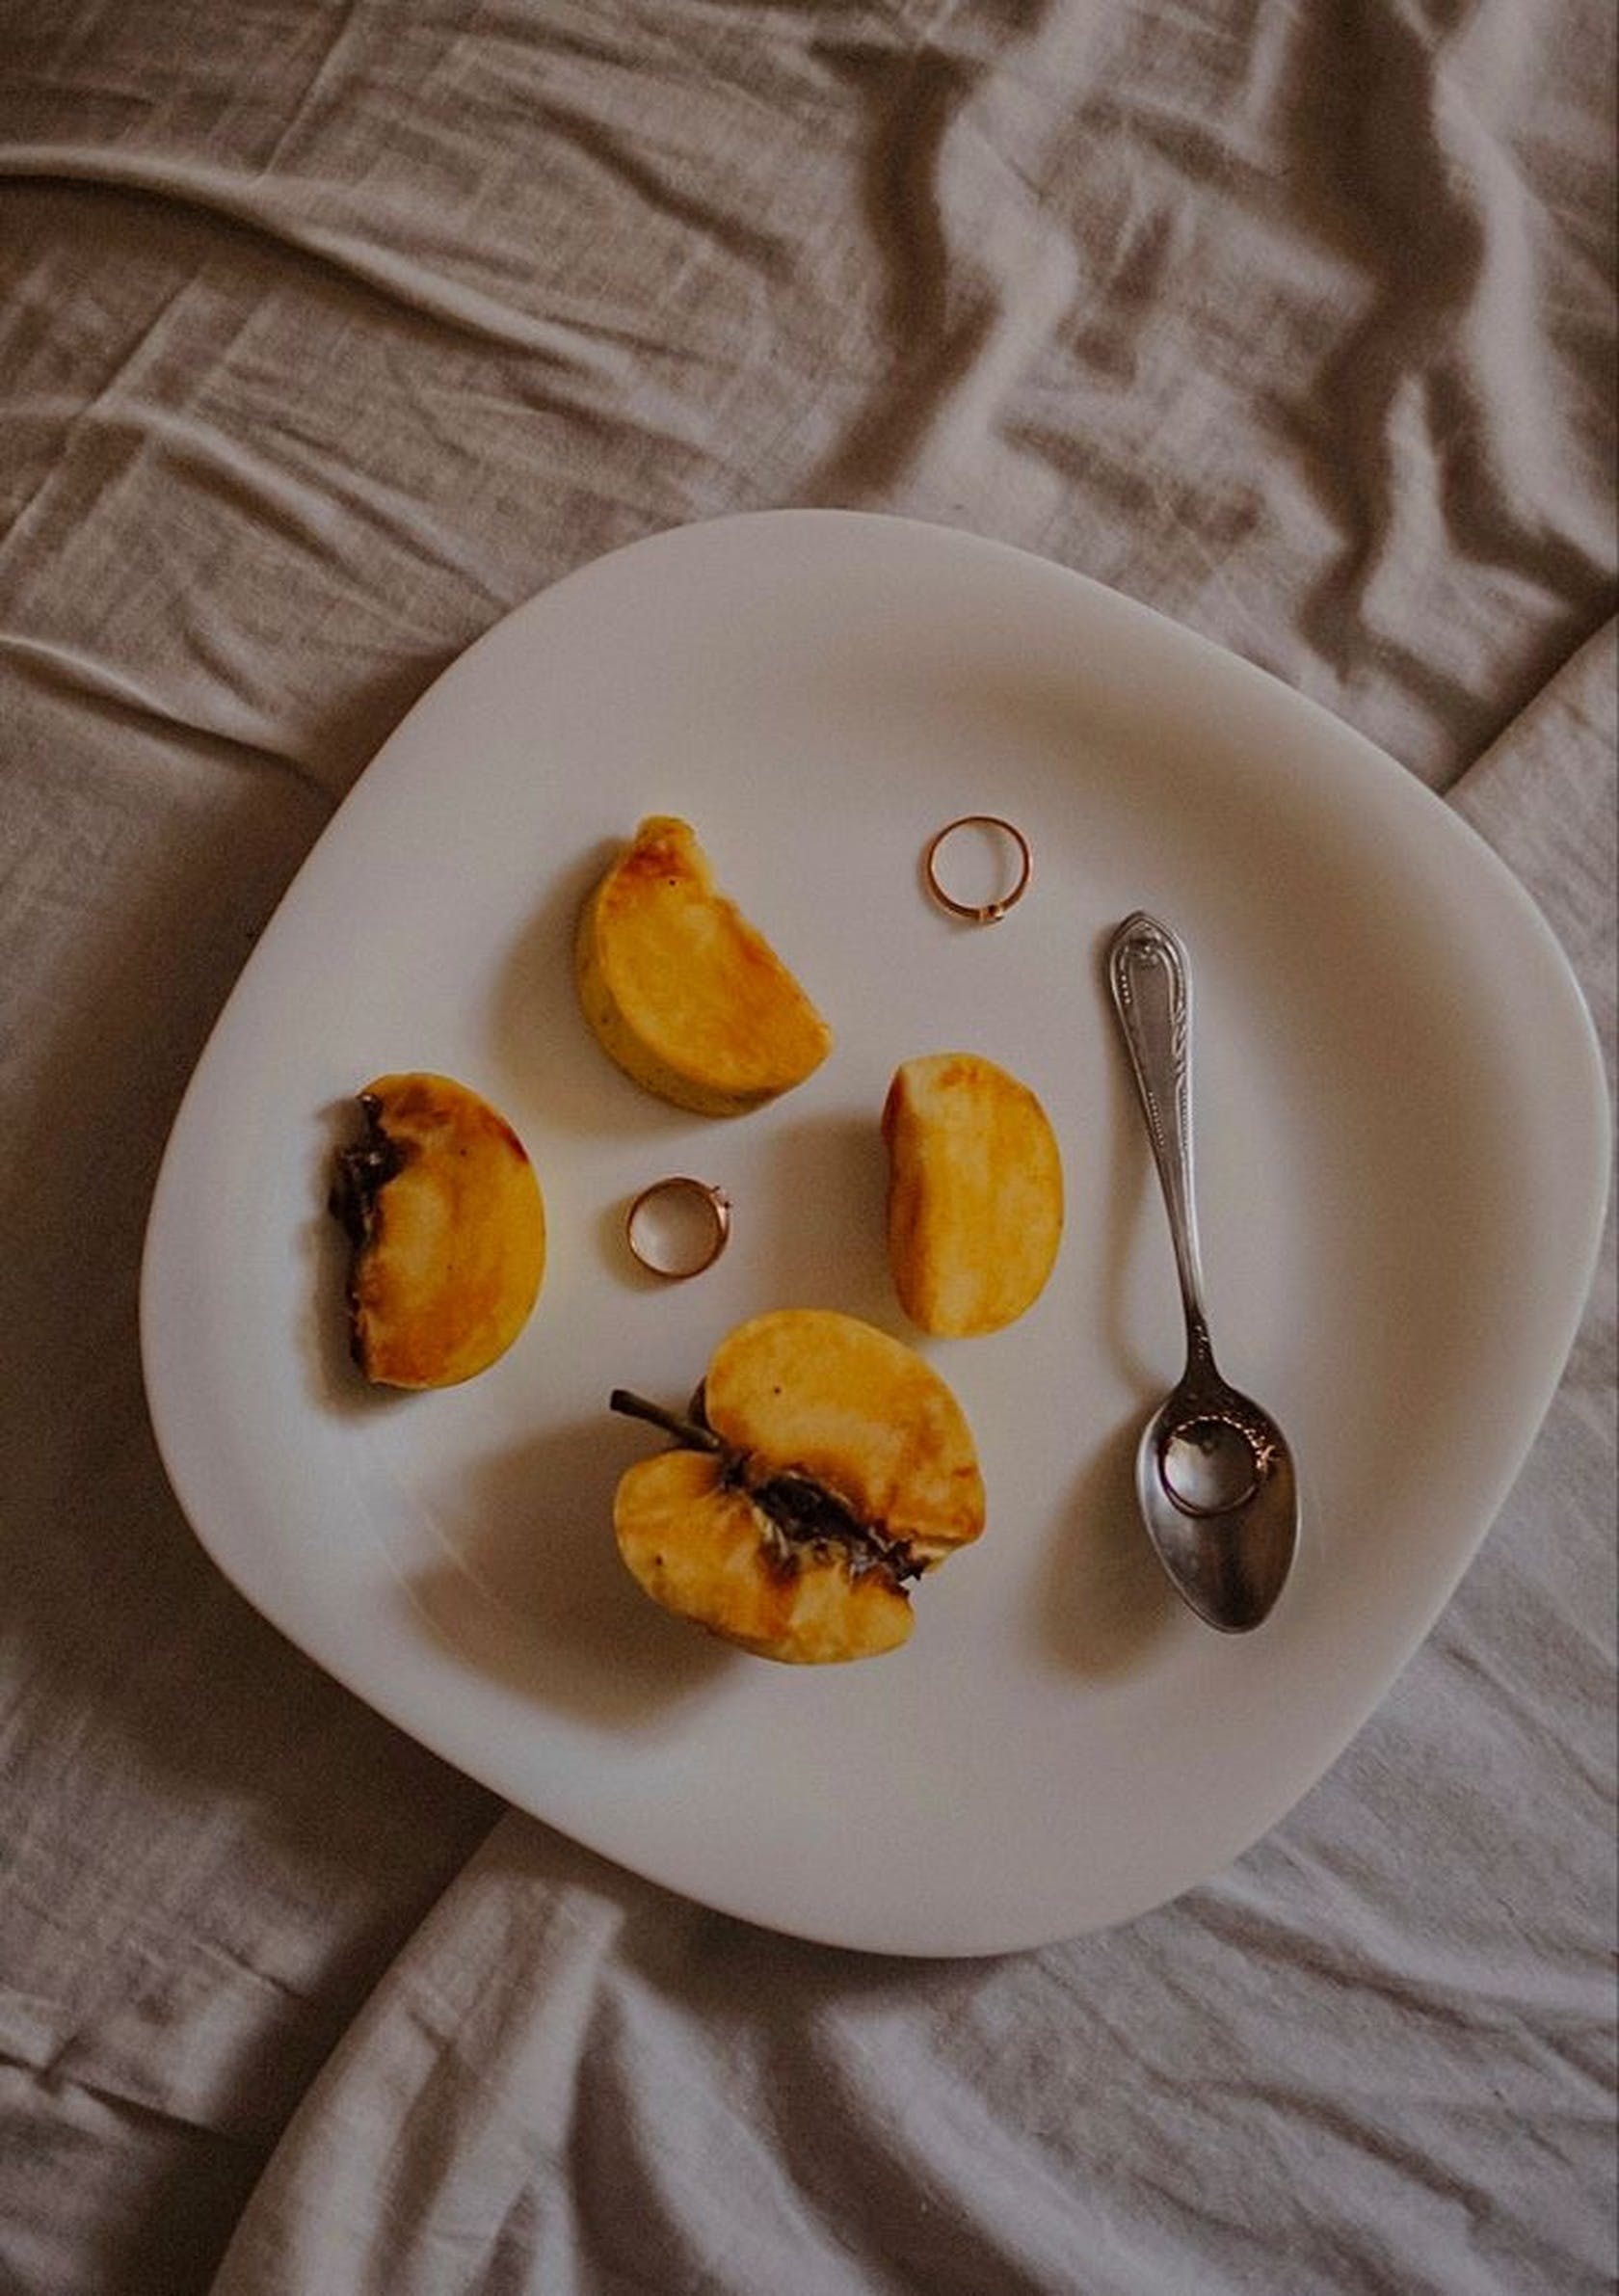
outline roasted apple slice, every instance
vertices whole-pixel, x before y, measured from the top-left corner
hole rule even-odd
[[[352,1242],[347,1290],[351,1351],[359,1370],[374,1383],[408,1389],[438,1388],[463,1382],[493,1363],[515,1340],[533,1308],[544,1270],[545,1232],[541,1186],[520,1141],[505,1118],[471,1089],[442,1075],[409,1073],[379,1077],[357,1096],[365,1126],[361,1139],[338,1152],[331,1205]]]
[[[909,1059],[897,1069],[885,1103],[881,1127],[889,1157],[887,1225],[889,1259],[899,1300],[910,1319],[929,1334],[956,1337],[988,1334],[1024,1314],[1043,1289],[1057,1257],[1064,1218],[1063,1172],[1055,1135],[1036,1093],[993,1061],[972,1053],[945,1053]]]
[[[585,1019],[605,1051],[633,1081],[663,1099],[701,1114],[721,1116],[744,1113],[801,1083],[832,1049],[831,1031],[797,981],[759,933],[716,888],[712,871],[690,825],[675,817],[653,816],[642,821],[633,840],[601,878],[582,911],[575,948],[576,981]]]
[[[942,1379],[913,1348],[865,1323],[836,1311],[794,1309],[768,1313],[734,1329],[716,1350],[690,1414],[682,1417],[617,1389],[611,1407],[663,1427],[680,1446],[627,1468],[617,1488],[613,1520],[620,1552],[636,1580],[657,1604],[758,1655],[792,1663],[827,1663],[878,1655],[907,1641],[914,1619],[905,1585],[978,1535],[984,1527],[984,1490],[973,1439],[960,1405]]]

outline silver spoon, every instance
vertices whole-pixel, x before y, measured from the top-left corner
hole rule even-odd
[[[1146,1528],[1165,1572],[1181,1595],[1207,1623],[1229,1634],[1254,1629],[1267,1616],[1286,1584],[1297,1546],[1299,1508],[1293,1458],[1282,1431],[1264,1410],[1228,1384],[1216,1368],[1207,1323],[1193,1195],[1189,1095],[1190,981],[1186,952],[1169,928],[1138,912],[1121,925],[1108,951],[1108,978],[1144,1114],[1170,1224],[1186,1329],[1187,1360],[1183,1376],[1144,1430],[1136,1461],[1137,1496]]]

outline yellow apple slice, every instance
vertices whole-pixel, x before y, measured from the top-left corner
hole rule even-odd
[[[643,1589],[659,1606],[758,1656],[798,1664],[834,1663],[881,1654],[905,1642],[913,1630],[913,1611],[905,1593],[888,1571],[872,1569],[857,1579],[834,1551],[794,1553],[761,1532],[760,1511],[747,1491],[729,1482],[721,1460],[697,1450],[676,1449],[635,1464],[623,1477],[615,1504],[615,1530],[622,1557]]]
[[[881,1120],[889,1160],[887,1228],[889,1260],[897,1294],[908,1318],[929,1334],[955,1337],[982,1335],[1003,1328],[1024,1313],[1041,1294],[1056,1259],[1064,1224],[1064,1186],[1060,1154],[1052,1128],[1037,1094],[997,1064],[975,1053],[943,1053],[906,1060],[892,1079]]]
[[[362,1375],[375,1383],[411,1390],[458,1384],[486,1369],[509,1348],[532,1312],[543,1279],[545,1255],[544,1211],[540,1184],[521,1143],[506,1119],[477,1093],[448,1078],[427,1072],[378,1077],[358,1095],[366,1129],[358,1143],[339,1151],[331,1206],[352,1241],[347,1289],[351,1351]]]
[[[627,1468],[615,1492],[614,1526],[621,1556],[639,1584],[661,1606],[758,1655],[798,1664],[833,1663],[882,1654],[909,1638],[913,1616],[905,1585],[981,1534],[985,1517],[984,1490],[973,1439],[958,1402],[935,1370],[904,1343],[834,1310],[782,1310],[755,1319],[730,1334],[714,1353],[694,1413],[681,1417],[619,1389],[612,1406],[664,1428],[680,1447]]]
[[[747,1113],[805,1081],[831,1051],[832,1033],[795,978],[756,929],[717,888],[706,858],[688,823],[669,816],[650,816],[601,878],[582,911],[575,946],[576,985],[585,1020],[607,1054],[635,1082],[668,1102],[706,1116]]]

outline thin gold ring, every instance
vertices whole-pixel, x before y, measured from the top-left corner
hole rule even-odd
[[[634,1197],[624,1215],[624,1233],[630,1252],[643,1268],[665,1280],[686,1280],[703,1272],[716,1262],[729,1241],[731,1223],[731,1202],[723,1189],[686,1175],[673,1175],[651,1183]],[[649,1216],[660,1205],[668,1207],[700,1206],[703,1215],[703,1231],[691,1254],[677,1254],[661,1248]]]
[[[977,923],[992,923],[1002,919],[1025,894],[1032,877],[1032,853],[1028,839],[1014,823],[1004,817],[981,814],[969,814],[949,821],[932,837],[924,855],[924,868],[929,890],[937,901],[952,914]],[[937,861],[942,845],[956,832],[974,825],[1000,832],[1014,842],[1019,858],[1019,872],[1008,893],[985,904],[971,904],[961,901],[947,891],[938,873]]]

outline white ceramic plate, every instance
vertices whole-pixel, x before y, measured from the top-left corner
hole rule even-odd
[[[1606,1104],[1593,1034],[1569,970],[1535,908],[1479,841],[1407,772],[1273,680],[1121,598],[1029,555],[956,533],[861,514],[781,512],[683,528],[599,560],[512,615],[440,678],[385,746],[320,841],[245,970],[176,1119],[150,1218],[142,1304],[147,1392],[168,1472],[200,1539],[249,1600],[336,1677],[453,1763],[593,1848],[695,1899],[781,1930],[865,1949],[964,1955],[1021,1947],[1130,1916],[1214,1873],[1278,1820],[1342,1749],[1433,1622],[1522,1464],[1558,1378],[1589,1281],[1606,1186]],[[912,1053],[982,1050],[1037,1087],[1064,1143],[1070,1216],[1059,1267],[1034,1311],[995,1338],[926,1344],[977,1429],[992,1508],[987,1535],[919,1589],[910,1646],[854,1667],[793,1670],[739,1655],[655,1611],[622,1571],[609,1530],[614,1481],[657,1437],[605,1410],[615,1383],[679,1403],[730,1325],[766,1306],[833,1304],[904,1333],[884,1265],[878,1113],[893,1067]],[[1143,1414],[1180,1369],[1181,1333],[1167,1236],[1102,984],[1108,932],[1137,906],[1161,914],[1189,944],[1198,990],[1194,1086],[1208,1295],[1223,1368],[1278,1413],[1299,1454],[1309,1517],[1295,1577],[1264,1629],[1231,1641],[1201,1627],[1162,1587],[1134,1521],[1129,1465]],[[462,1389],[402,1400],[361,1392],[343,1360],[340,1240],[322,1204],[348,1097],[377,1073],[417,1066],[455,1074],[505,1108],[543,1175],[552,1245],[540,1307],[507,1358]],[[836,1051],[804,1088],[740,1121],[690,1118],[639,1092],[601,1055],[578,1018],[569,961],[576,908],[615,842],[657,810],[693,821],[726,888],[794,967],[836,1029]],[[954,923],[924,894],[920,851],[949,816],[989,808],[1021,823],[1036,853],[1029,896],[993,928]],[[643,1183],[680,1170],[724,1184],[737,1208],[730,1253],[697,1282],[660,1287],[627,1261],[619,1219]]]

